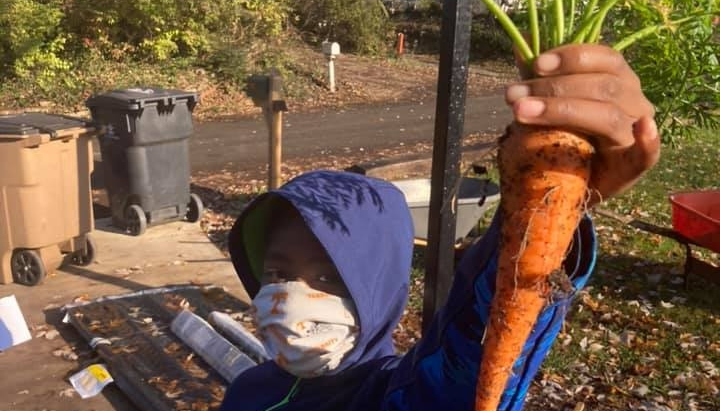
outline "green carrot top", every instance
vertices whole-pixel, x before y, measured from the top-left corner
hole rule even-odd
[[[596,43],[600,42],[602,29],[609,12],[618,4],[620,0],[524,0],[521,5],[526,12],[529,43],[507,13],[493,0],[482,0],[490,11],[498,20],[513,42],[524,61],[529,65],[545,50],[551,49],[565,44]],[[667,19],[659,24],[644,28],[630,35],[618,40],[612,47],[617,50],[621,51],[642,38],[666,29],[672,29],[701,15],[694,14],[673,20]]]

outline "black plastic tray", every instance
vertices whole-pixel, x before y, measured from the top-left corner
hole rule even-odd
[[[189,285],[151,289],[129,294],[98,299],[88,303],[65,307],[70,322],[105,361],[118,387],[140,408],[147,411],[190,411],[200,410],[213,411],[219,407],[227,387],[221,376],[172,333],[169,325],[177,313],[186,307],[206,319],[211,311],[240,312],[247,310],[247,305],[226,292],[221,288]]]

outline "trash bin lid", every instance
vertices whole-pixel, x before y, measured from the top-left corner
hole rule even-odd
[[[96,95],[89,98],[86,102],[86,106],[90,108],[95,107],[103,107],[116,108],[128,110],[138,110],[143,108],[147,105],[153,105],[157,104],[166,105],[174,105],[177,100],[188,100],[188,104],[192,109],[197,101],[197,93],[172,89],[150,88],[130,88],[132,89],[116,90],[103,94]]]
[[[50,134],[52,138],[56,137],[59,131],[81,127],[88,127],[88,123],[81,119],[35,112],[0,116],[0,135],[12,137],[42,134]]]

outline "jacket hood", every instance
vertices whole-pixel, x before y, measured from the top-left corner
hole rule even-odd
[[[404,195],[398,188],[388,182],[348,172],[314,171],[295,178],[280,188],[261,195],[246,207],[235,223],[229,235],[229,250],[235,270],[251,298],[259,291],[266,239],[267,226],[273,217],[273,208],[281,201],[287,202],[297,210],[310,230],[317,238],[336,267],[356,306],[360,328],[357,345],[331,374],[336,374],[354,365],[395,354],[391,335],[406,305],[413,244],[413,225]]]

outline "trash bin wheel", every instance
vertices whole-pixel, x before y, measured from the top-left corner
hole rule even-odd
[[[126,230],[129,234],[135,236],[139,236],[143,234],[146,230],[147,226],[147,219],[144,210],[140,206],[136,205],[131,205],[125,210]]]
[[[73,265],[80,266],[88,266],[94,261],[96,253],[96,248],[94,240],[90,236],[86,236],[86,245],[84,249],[76,251],[72,256],[71,261]]]
[[[43,262],[39,254],[34,250],[15,250],[11,259],[11,270],[14,281],[20,284],[31,286],[37,285],[46,277],[47,273]]]
[[[187,207],[186,218],[187,221],[193,223],[199,221],[199,220],[203,213],[204,207],[201,199],[198,195],[193,193],[189,196],[191,197]]]

